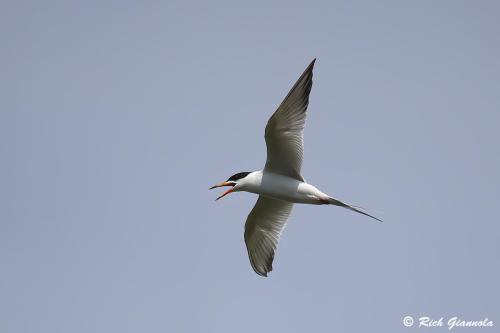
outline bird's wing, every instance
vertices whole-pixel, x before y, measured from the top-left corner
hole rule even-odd
[[[283,201],[266,197],[260,196],[255,205],[249,214],[245,226],[245,231],[244,236],[251,264],[256,273],[262,276],[266,276],[272,269],[272,264],[281,234],[285,226],[292,209],[293,203]]]
[[[305,126],[306,114],[312,84],[313,70],[314,64],[316,59],[314,59],[299,78],[281,104],[268,121],[265,131],[265,137],[267,148],[267,158],[265,169],[269,171],[287,176],[303,181],[300,171],[303,157],[303,131]]]

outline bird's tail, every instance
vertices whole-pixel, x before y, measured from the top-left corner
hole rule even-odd
[[[329,204],[338,206],[343,207],[361,214],[365,215],[374,219],[381,222],[383,221],[379,219],[354,207],[350,205],[344,203],[336,199],[329,197],[328,202]]]

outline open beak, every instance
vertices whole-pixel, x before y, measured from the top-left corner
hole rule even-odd
[[[210,190],[215,188],[227,186],[231,186],[231,188],[226,191],[220,196],[215,200],[218,200],[230,193],[234,190],[235,183],[226,182],[222,182],[209,188]]]

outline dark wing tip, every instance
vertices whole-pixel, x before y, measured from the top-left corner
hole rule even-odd
[[[312,72],[313,69],[316,61],[316,59],[315,57],[307,67],[302,75],[303,76],[307,73]]]
[[[316,59],[315,57],[301,75],[292,88],[287,96],[288,97],[291,93],[301,82],[305,81],[311,84],[312,86],[312,73]],[[309,87],[305,89],[310,91],[310,87]]]
[[[267,263],[265,268],[259,265],[259,266],[256,264],[252,253],[248,249],[248,253],[251,265],[256,274],[263,277],[267,277],[269,272],[272,271],[272,264]]]
[[[309,96],[312,86],[313,69],[316,59],[316,57],[308,66],[304,71],[299,78],[292,87],[287,95],[280,105],[275,113],[286,104],[289,99],[294,93],[298,94],[297,99],[300,95],[303,101],[303,104],[307,107],[309,100]],[[275,115],[273,114],[271,118]]]
[[[256,274],[263,277],[267,277],[269,272],[273,271],[272,263],[274,259],[274,252],[267,258],[264,266],[262,265],[257,265],[257,264],[254,257],[254,253],[247,247],[248,256],[252,267]]]

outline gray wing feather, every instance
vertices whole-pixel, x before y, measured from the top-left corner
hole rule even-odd
[[[316,59],[314,59],[299,78],[281,104],[268,121],[265,131],[265,137],[267,149],[267,158],[265,169],[269,171],[287,176],[303,181],[300,171],[301,171],[303,156],[303,131],[305,126],[306,114],[309,101],[309,96],[312,86],[313,68]]]
[[[262,276],[267,276],[268,272],[272,271],[272,264],[281,234],[284,228],[293,207],[292,203],[266,197],[260,196],[255,205],[249,214],[245,226],[245,231],[244,236],[251,264],[256,273]]]

